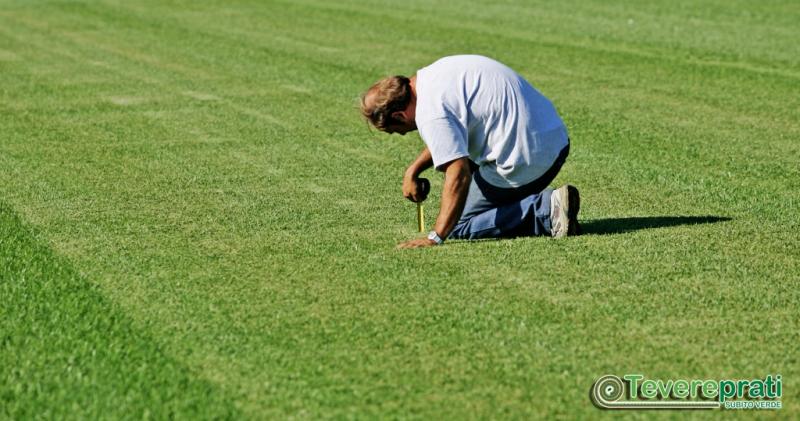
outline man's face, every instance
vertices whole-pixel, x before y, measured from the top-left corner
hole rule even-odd
[[[416,129],[417,128],[407,124],[403,124],[401,125],[391,125],[387,126],[386,133],[390,134],[397,133],[403,136],[407,133]]]
[[[396,124],[391,124],[387,126],[386,132],[390,134],[395,133],[402,135],[404,135],[409,132],[417,129],[415,118],[415,101],[411,101],[405,110],[393,113],[392,118],[400,123]]]

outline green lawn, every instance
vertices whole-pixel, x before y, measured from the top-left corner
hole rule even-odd
[[[783,374],[783,410],[739,415],[800,418],[800,234],[800,8],[795,1],[548,2],[360,1],[0,1],[0,418],[425,418],[611,418],[622,414],[595,410],[587,396],[593,380],[604,374],[644,373],[648,378],[753,378]],[[573,140],[571,155],[557,180],[580,187],[585,236],[556,241],[545,238],[450,243],[434,249],[397,251],[395,243],[416,236],[415,206],[400,196],[401,173],[423,145],[418,136],[386,136],[368,129],[357,113],[357,96],[376,79],[387,74],[409,74],[444,55],[482,53],[511,65],[556,103]],[[443,177],[431,173],[434,193],[425,208],[432,222]],[[628,413],[629,417],[685,418],[686,412]]]

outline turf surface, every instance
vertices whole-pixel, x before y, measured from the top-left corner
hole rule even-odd
[[[557,2],[383,2],[373,1],[61,2],[1,0],[0,19],[0,416],[15,418],[270,417],[579,418],[612,416],[593,407],[586,396],[593,380],[602,374],[640,372],[651,378],[755,378],[780,372],[784,380],[784,410],[757,415],[800,418],[797,344],[800,339],[799,257],[800,139],[800,10],[793,1]],[[399,195],[402,171],[423,145],[416,135],[387,137],[366,128],[355,107],[359,93],[381,75],[412,72],[442,56],[468,52],[489,55],[512,66],[555,102],[574,140],[571,155],[557,181],[579,186],[587,235],[558,242],[543,238],[449,243],[444,247],[400,252],[395,243],[416,236],[414,206]],[[435,193],[426,206],[431,217],[438,205]],[[662,417],[684,417],[686,413],[656,413]],[[436,193],[442,176],[431,174]]]

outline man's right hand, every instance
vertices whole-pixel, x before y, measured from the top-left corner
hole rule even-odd
[[[404,197],[414,202],[420,202],[425,200],[427,195],[420,187],[418,180],[421,173],[433,165],[432,157],[427,147],[426,146],[415,160],[407,169],[404,175],[402,187]]]
[[[404,197],[413,202],[420,202],[425,200],[426,198],[423,194],[423,192],[419,185],[417,176],[409,174],[406,174],[404,177],[402,187]]]

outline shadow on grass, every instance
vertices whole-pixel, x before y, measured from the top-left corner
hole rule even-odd
[[[592,220],[585,222],[581,222],[581,227],[584,235],[601,235],[618,234],[647,229],[686,225],[707,224],[728,221],[732,219],[728,217],[712,216],[653,216],[651,217],[642,217],[612,218]]]

